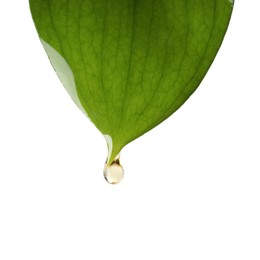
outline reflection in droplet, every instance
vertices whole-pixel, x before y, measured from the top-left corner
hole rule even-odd
[[[104,169],[104,176],[107,182],[111,184],[116,184],[120,183],[123,179],[124,175],[124,171],[122,166],[120,163],[120,159],[118,155],[110,165],[105,164]]]

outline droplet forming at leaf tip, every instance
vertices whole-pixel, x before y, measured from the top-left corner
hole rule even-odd
[[[103,174],[104,172],[104,177],[108,183],[113,184],[117,184],[121,182],[123,180],[124,176],[124,170],[121,164],[120,163],[120,159],[118,155],[112,162],[111,164],[105,164]]]

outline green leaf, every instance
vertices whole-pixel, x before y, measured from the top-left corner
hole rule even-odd
[[[110,163],[126,144],[137,138],[163,121],[178,109],[196,89],[202,80],[210,66],[221,44],[231,16],[233,5],[232,0],[30,0],[30,7],[37,31],[53,66],[64,85],[74,101],[86,114],[107,139],[109,147],[109,161]]]

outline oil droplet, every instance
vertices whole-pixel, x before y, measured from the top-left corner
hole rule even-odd
[[[116,184],[120,183],[123,179],[124,175],[124,171],[122,166],[120,163],[120,159],[119,154],[110,165],[105,164],[104,169],[104,176],[107,182],[111,184]]]

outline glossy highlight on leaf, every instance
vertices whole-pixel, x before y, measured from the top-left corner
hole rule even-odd
[[[112,161],[126,144],[137,138],[159,124],[177,110],[189,97],[199,85],[213,61],[220,46],[228,26],[233,6],[233,1],[227,0],[29,0],[33,19],[40,38],[53,66],[64,86],[76,104],[90,119],[107,139],[109,150],[108,163]]]

